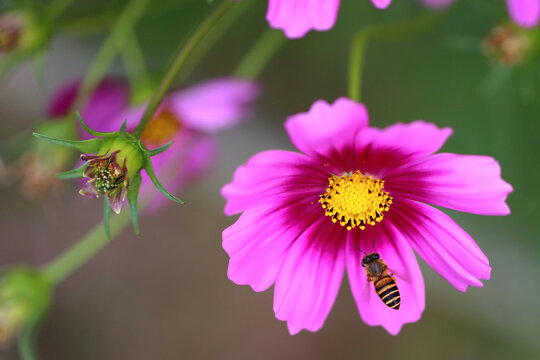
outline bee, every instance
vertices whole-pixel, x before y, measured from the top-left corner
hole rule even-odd
[[[374,283],[375,291],[385,305],[393,309],[398,310],[400,306],[400,294],[393,274],[389,273],[388,268],[384,260],[381,259],[379,254],[372,251],[375,243],[375,239],[374,241],[370,253],[366,253],[356,246],[352,245],[366,255],[362,259],[362,266],[365,267],[367,277],[369,281]]]

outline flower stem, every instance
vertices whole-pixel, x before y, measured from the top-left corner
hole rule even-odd
[[[286,43],[286,38],[281,31],[279,31],[268,28],[257,41],[251,49],[245,56],[234,72],[234,76],[250,79],[254,79],[258,77],[262,71],[281,47]]]
[[[134,136],[139,137],[141,136],[146,126],[151,119],[162,100],[175,78],[179,71],[185,63],[189,56],[197,45],[213,27],[218,21],[235,3],[231,0],[224,0],[220,5],[216,7],[204,21],[200,25],[187,41],[180,49],[157,89],[150,100],[140,121],[133,133]]]
[[[102,223],[97,225],[77,243],[73,245],[61,255],[42,268],[43,273],[53,286],[58,284],[85,263],[105,246],[111,242],[105,233],[104,228]],[[111,239],[115,236],[128,225],[130,218],[128,212],[124,212],[119,215],[112,218],[110,223],[111,229]]]
[[[80,107],[89,94],[90,95],[106,73],[119,51],[125,43],[127,38],[132,34],[134,25],[143,14],[146,8],[149,4],[151,0],[131,0],[123,9],[109,35],[99,50],[93,61],[91,66],[86,75],[77,94],[76,99],[73,104],[72,109],[76,109]]]
[[[348,85],[348,96],[355,101],[361,101],[362,89],[361,87],[363,78],[363,68],[366,50],[368,45],[371,40],[404,40],[413,38],[434,27],[446,14],[442,12],[435,12],[427,11],[408,21],[401,24],[383,25],[375,25],[359,29],[354,36],[352,42],[349,56]]]

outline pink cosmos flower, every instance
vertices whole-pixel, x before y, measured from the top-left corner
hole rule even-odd
[[[509,15],[513,22],[523,27],[534,27],[538,25],[540,21],[540,0],[506,0]],[[456,0],[419,0],[427,6],[436,7],[445,7]]]
[[[104,128],[110,123],[112,118],[116,118],[119,114],[125,110],[128,104],[129,90],[127,83],[123,81],[115,79],[104,79],[96,88],[82,109],[78,109],[88,125],[98,128]],[[55,118],[67,116],[69,111],[75,100],[80,83],[79,79],[66,84],[53,94],[51,100],[47,106],[46,112],[49,117]],[[87,139],[89,134],[81,130],[80,135]],[[107,130],[114,131],[119,129],[117,128]]]
[[[246,118],[253,102],[260,95],[260,88],[255,82],[233,78],[222,78],[205,82],[189,88],[176,91],[166,97],[140,138],[150,150],[164,145],[172,141],[172,146],[165,152],[152,158],[154,167],[162,184],[171,192],[178,192],[187,184],[200,177],[210,170],[217,156],[217,140],[215,134],[219,131],[235,125]],[[144,105],[134,108],[126,109],[108,124],[104,124],[104,131],[108,131],[118,127],[126,119],[128,131],[133,130],[141,118],[146,106]],[[147,179],[143,179],[142,191],[146,192],[155,191]],[[151,207],[156,208],[165,203],[162,197],[157,197]]]
[[[534,27],[538,25],[540,20],[540,0],[507,0],[507,5],[510,16],[513,21],[517,24],[524,27]]]
[[[277,318],[287,322],[290,333],[295,334],[304,329],[316,331],[321,328],[334,302],[346,268],[355,301],[362,319],[370,326],[381,325],[391,334],[397,334],[404,323],[418,321],[425,306],[424,284],[414,251],[461,292],[469,286],[482,286],[481,279],[489,279],[491,269],[487,258],[469,235],[443,212],[428,204],[482,215],[505,215],[511,213],[505,201],[513,187],[501,179],[499,164],[491,157],[443,153],[435,154],[453,132],[448,128],[441,129],[420,120],[409,124],[397,124],[384,129],[369,127],[367,110],[364,106],[346,98],[340,98],[333,105],[317,100],[308,112],[288,117],[285,126],[291,140],[302,153],[274,150],[258,153],[236,170],[232,181],[221,190],[226,199],[225,214],[243,213],[239,219],[223,232],[223,247],[230,257],[228,276],[235,284],[249,285],[256,291],[264,291],[274,284],[274,310]],[[394,276],[401,295],[401,305],[398,311],[385,305],[377,295],[362,266],[363,254],[354,247],[369,251],[375,238],[375,249]]]
[[[332,28],[336,21],[340,3],[340,0],[326,0],[322,1],[306,0],[269,0],[268,10],[265,16],[271,27],[283,30],[288,38],[302,38],[309,30],[326,31]],[[424,5],[436,8],[441,8],[450,4],[453,0],[420,0]],[[385,9],[391,4],[392,0],[370,0],[376,8]]]

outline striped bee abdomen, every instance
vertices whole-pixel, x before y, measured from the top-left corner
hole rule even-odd
[[[394,278],[389,275],[387,275],[378,279],[374,282],[375,290],[377,294],[384,303],[389,307],[393,309],[398,310],[400,306],[400,294]]]

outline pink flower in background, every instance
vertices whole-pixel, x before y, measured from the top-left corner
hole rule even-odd
[[[302,38],[309,30],[326,31],[332,28],[336,21],[340,4],[340,0],[326,0],[322,1],[306,0],[269,0],[268,10],[266,16],[271,27],[283,30],[288,38]],[[435,8],[443,8],[455,0],[419,0],[427,6]],[[391,4],[392,0],[370,0],[376,8],[385,9]]]
[[[239,219],[223,232],[223,247],[230,257],[228,276],[234,283],[251,286],[255,291],[264,291],[274,284],[274,310],[277,318],[287,322],[290,333],[295,334],[304,329],[316,331],[321,328],[334,302],[346,268],[355,301],[362,319],[370,326],[381,325],[391,334],[397,334],[404,323],[418,321],[425,306],[424,282],[413,250],[458,290],[465,291],[468,286],[482,286],[480,279],[489,279],[491,269],[487,258],[468,234],[443,212],[427,204],[483,215],[505,215],[511,213],[505,201],[513,187],[501,179],[499,164],[491,157],[443,153],[435,154],[453,132],[448,128],[439,129],[435,125],[419,121],[408,124],[397,124],[384,129],[368,127],[368,112],[364,105],[342,97],[331,105],[318,100],[308,112],[289,117],[285,125],[291,141],[303,153],[275,150],[258,153],[236,170],[232,181],[221,190],[226,200],[225,213],[229,215],[242,213]],[[394,275],[401,295],[401,305],[398,311],[387,307],[377,295],[367,278],[361,263],[362,255],[353,245],[368,252],[376,237],[375,250],[383,258]]]
[[[312,30],[325,31],[330,29],[334,26],[339,8],[340,0],[326,0],[322,1],[304,0],[269,0],[268,10],[266,17],[271,27],[283,30],[288,38],[299,38],[304,36],[308,31]],[[390,5],[391,0],[371,0],[374,5],[378,8],[384,9]]]
[[[111,129],[110,126],[111,119],[116,117],[121,112],[125,110],[128,104],[129,90],[127,83],[120,80],[110,79],[104,79],[96,88],[82,109],[77,109],[88,124],[97,128],[103,128],[108,126],[108,130],[114,131],[119,128]],[[51,100],[47,106],[46,112],[49,117],[55,118],[67,116],[69,111],[75,100],[80,83],[80,79],[69,83],[63,86],[52,96]],[[86,138],[90,136],[85,132],[81,131],[81,135]]]
[[[223,78],[205,82],[190,88],[179,90],[170,94],[166,97],[143,133],[141,139],[149,149],[157,148],[172,141],[173,145],[165,152],[152,158],[154,167],[162,184],[171,192],[178,192],[186,184],[200,177],[212,167],[217,157],[217,141],[215,133],[219,131],[235,125],[246,118],[251,112],[251,108],[254,101],[260,95],[260,88],[256,83],[246,80],[231,78]],[[104,128],[97,130],[106,131],[119,128],[123,120],[127,120],[127,128],[129,132],[135,128],[141,118],[146,106],[144,105],[136,108],[128,109],[111,120],[110,124]],[[149,179],[143,178],[142,192],[156,191],[150,184]],[[165,203],[162,197],[157,197],[153,206]]]
[[[538,25],[540,20],[540,0],[506,0],[509,15],[513,22],[523,27],[534,27]],[[457,0],[419,0],[427,6],[436,7],[444,7]]]
[[[534,27],[538,25],[540,20],[540,0],[507,0],[507,4],[509,13],[512,20],[517,24],[524,27]]]

